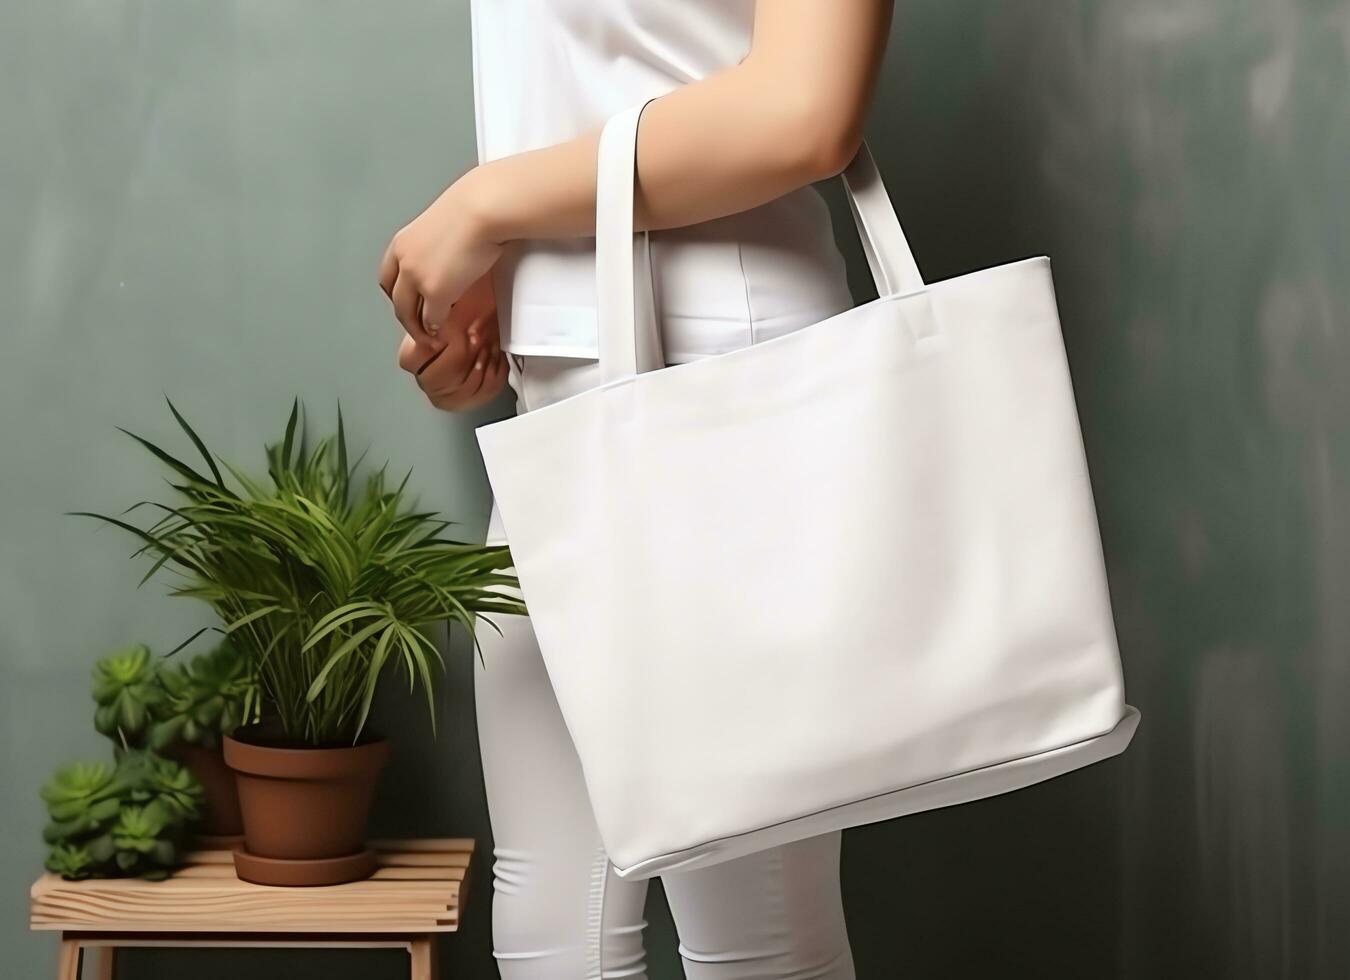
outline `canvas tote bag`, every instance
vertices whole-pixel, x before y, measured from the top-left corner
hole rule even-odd
[[[1126,748],[1140,717],[1125,701],[1102,552],[1048,263],[1039,257],[925,286],[866,147],[845,172],[847,191],[881,298],[785,336],[732,352],[662,369],[649,303],[650,273],[640,267],[636,291],[632,209],[638,105],[611,118],[602,132],[598,162],[597,271],[601,387],[478,430],[479,444],[548,672],[580,760],[602,840],[619,875],[627,878],[695,868],[828,831],[1009,792],[1112,756]]]

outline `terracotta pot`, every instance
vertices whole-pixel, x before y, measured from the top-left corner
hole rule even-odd
[[[188,768],[202,785],[204,792],[204,804],[202,814],[196,825],[197,834],[212,838],[237,838],[244,832],[235,775],[225,762],[222,748],[210,749],[195,745],[179,742],[170,747],[164,754]]]
[[[374,855],[364,847],[365,830],[379,774],[388,756],[388,743],[383,739],[355,746],[331,748],[282,748],[227,736],[224,741],[224,760],[235,773],[243,818],[244,846],[235,852],[235,868],[241,878],[259,883],[293,885],[330,884],[367,877],[374,869]]]

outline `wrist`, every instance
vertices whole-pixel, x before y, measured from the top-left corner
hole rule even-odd
[[[452,190],[459,199],[457,210],[465,222],[468,233],[473,240],[484,244],[499,245],[512,237],[506,225],[504,210],[500,205],[500,194],[490,165],[479,165],[468,171],[452,185]]]

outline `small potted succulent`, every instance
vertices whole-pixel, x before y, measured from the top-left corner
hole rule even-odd
[[[178,863],[181,844],[189,828],[197,824],[203,805],[203,787],[189,769],[150,750],[150,733],[167,696],[159,677],[159,665],[143,644],[99,660],[94,671],[95,728],[114,742],[115,763],[73,763],[60,767],[40,792],[50,818],[42,834],[50,849],[44,866],[70,880],[91,877],[140,877],[162,880]]]
[[[93,877],[140,877],[162,880],[178,864],[181,844],[187,826],[197,816],[203,791],[193,775],[175,762],[144,751],[131,749],[123,751],[117,763],[73,763],[60,767],[40,792],[50,818],[43,835],[50,848],[45,864],[48,870],[70,879]]]
[[[197,828],[202,837],[231,843],[244,832],[234,773],[226,766],[223,755],[223,737],[236,730],[243,722],[250,691],[246,662],[227,640],[184,664],[163,663],[157,676],[164,694],[154,707],[148,740],[149,747],[184,764],[201,782],[205,795],[203,810]]]
[[[96,705],[94,721],[96,730],[111,739],[118,748],[144,748],[157,710],[164,700],[165,692],[160,682],[158,665],[147,645],[138,645],[103,658],[96,662],[93,674],[92,695]]]
[[[249,689],[245,662],[226,642],[182,665],[154,655],[143,643],[99,660],[95,666],[92,693],[96,704],[95,729],[111,739],[118,751],[146,748],[184,764],[202,785],[206,797],[194,829],[209,844],[230,844],[243,832],[234,777],[223,761],[222,736],[235,730],[242,722]]]
[[[132,436],[173,472],[173,504],[151,504],[165,515],[149,528],[93,514],[136,535],[156,561],[147,577],[163,566],[184,576],[172,593],[205,601],[218,613],[258,695],[245,712],[248,724],[224,740],[225,760],[236,773],[244,824],[245,845],[234,853],[239,876],[267,884],[325,884],[365,877],[375,867],[363,840],[377,776],[388,754],[388,743],[365,729],[373,697],[383,678],[401,668],[411,689],[421,686],[434,723],[434,676],[442,661],[433,630],[447,621],[470,632],[484,615],[524,613],[508,548],[457,542],[443,536],[450,523],[411,505],[406,478],[391,487],[382,468],[358,478],[359,461],[350,463],[340,410],[336,434],[309,445],[298,403],[293,406],[282,439],[266,447],[268,478],[257,481],[214,456],[171,403],[170,410],[205,464],[205,473],[140,437]]]

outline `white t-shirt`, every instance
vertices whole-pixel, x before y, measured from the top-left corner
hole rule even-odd
[[[471,0],[478,156],[485,161],[570,140],[623,109],[740,62],[749,49],[755,0]],[[850,307],[844,263],[834,243],[828,208],[813,188],[806,187],[752,210],[697,225],[651,232],[653,286],[667,362],[673,363],[736,349],[798,329]],[[596,358],[594,239],[511,241],[494,275],[504,349],[516,354]]]

